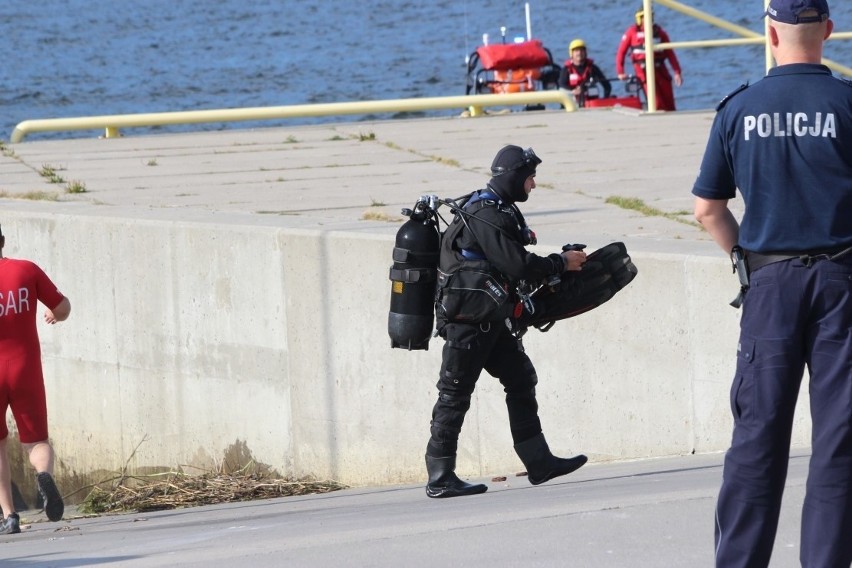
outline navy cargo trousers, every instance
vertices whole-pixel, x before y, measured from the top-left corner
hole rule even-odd
[[[805,261],[797,258],[772,264],[754,271],[744,300],[736,372],[730,394],[734,423],[732,442],[724,461],[723,481],[716,507],[716,565],[720,567],[768,567],[775,537],[787,471],[794,411],[805,366],[809,371],[809,389],[812,426],[812,449],[802,516],[800,559],[803,567],[849,567],[852,562],[852,254],[839,261],[824,259]]]

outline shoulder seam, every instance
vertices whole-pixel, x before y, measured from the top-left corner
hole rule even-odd
[[[749,87],[749,83],[746,82],[724,97],[718,104],[716,108],[717,112],[721,110],[729,101],[731,99]]]

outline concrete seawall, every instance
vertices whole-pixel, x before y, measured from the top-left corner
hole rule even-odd
[[[591,249],[623,239],[639,267],[639,277],[610,303],[543,333],[533,330],[523,340],[539,374],[539,401],[545,432],[555,452],[584,452],[597,461],[724,451],[730,438],[728,391],[733,372],[739,312],[727,306],[737,289],[726,258],[690,220],[691,188],[712,113],[690,113],[650,116],[606,111],[573,113],[522,113],[490,118],[396,121],[103,140],[32,142],[10,146],[0,160],[0,223],[8,240],[4,255],[37,261],[72,300],[72,318],[56,327],[40,324],[51,427],[64,494],[120,469],[234,469],[252,460],[287,476],[329,478],[358,486],[423,480],[423,460],[442,342],[434,339],[428,352],[390,350],[386,327],[390,290],[388,268],[401,206],[410,206],[421,193],[456,197],[484,184],[492,155],[506,142],[534,147],[544,159],[537,179],[540,185],[524,209],[545,254],[568,242],[586,242]],[[500,383],[483,374],[461,438],[458,473],[478,476],[522,468],[513,453]],[[88,191],[70,195],[38,174],[46,164],[58,168],[63,179],[83,181]],[[656,210],[645,214],[607,202],[610,196],[640,199]],[[807,444],[810,422],[800,410],[795,444]],[[33,191],[56,192],[58,201],[20,199]],[[13,478],[25,493],[29,472],[18,464]]]

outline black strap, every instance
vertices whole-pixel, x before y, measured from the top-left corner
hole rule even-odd
[[[835,261],[844,258],[850,254],[852,254],[852,246],[850,246],[833,255],[829,256],[828,261]]]
[[[766,255],[749,251],[748,250],[747,255],[749,271],[753,272],[767,265],[800,257],[802,255],[796,254],[770,254]]]
[[[781,252],[769,254],[764,254],[748,251],[747,255],[750,272],[752,272],[767,265],[796,258],[798,258],[808,267],[812,266],[815,261],[826,259],[824,260],[834,261],[842,259],[852,253],[852,246],[846,246],[844,247],[836,247],[831,249],[801,252]]]
[[[748,263],[748,269],[749,275],[759,269],[772,264],[797,258],[800,259],[805,266],[810,267],[818,260],[838,261],[852,253],[852,246],[840,249],[836,248],[824,251],[793,253],[781,252],[783,253],[764,254],[748,251],[746,255]],[[732,307],[737,308],[741,307],[745,293],[748,289],[749,285],[742,285],[739,294],[730,304]]]

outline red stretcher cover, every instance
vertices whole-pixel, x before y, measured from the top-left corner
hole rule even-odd
[[[522,43],[502,44],[495,44],[478,47],[476,51],[480,59],[482,68],[486,70],[503,70],[541,67],[549,63],[550,59],[540,40],[533,39]]]
[[[588,108],[595,108],[621,106],[629,108],[642,109],[642,103],[638,96],[628,96],[624,97],[614,97],[595,99],[587,99],[584,105]]]

